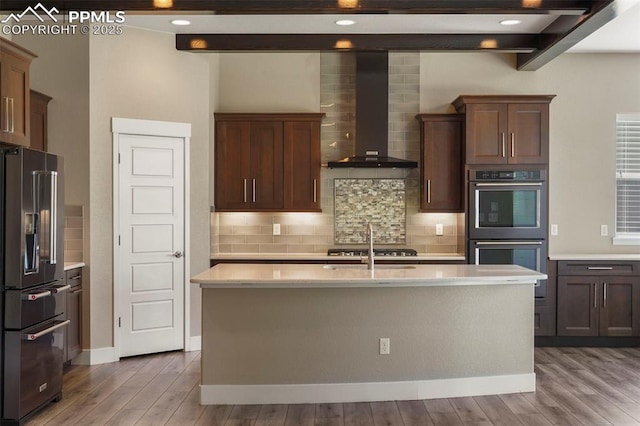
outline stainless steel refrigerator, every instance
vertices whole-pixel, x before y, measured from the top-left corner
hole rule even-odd
[[[64,339],[65,326],[69,323],[65,317],[65,295],[63,247],[64,218],[63,163],[61,157],[20,147],[0,146],[0,262],[2,346],[1,392],[2,408],[2,424],[20,424],[40,408],[61,397]]]

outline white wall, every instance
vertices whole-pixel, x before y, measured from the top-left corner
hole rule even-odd
[[[180,52],[175,49],[175,35],[141,30],[126,27],[123,36],[92,36],[90,42],[90,170],[91,246],[90,257],[92,262],[91,331],[93,348],[113,346],[112,265],[112,137],[110,125],[112,116],[120,117],[192,123],[191,152],[191,190],[190,194],[191,212],[191,229],[190,264],[192,275],[209,268],[209,205],[208,201],[209,169],[209,107],[210,75],[208,58],[195,54]],[[192,335],[200,335],[200,293],[194,290],[191,302],[192,312],[190,323]]]
[[[550,223],[558,224],[560,235],[550,238],[550,254],[638,253],[638,246],[612,246],[611,237],[600,237],[600,224],[606,224],[613,233],[615,226],[615,114],[622,112],[640,112],[640,54],[564,54],[535,72],[522,72],[515,69],[512,56],[483,53],[422,53],[421,58],[421,112],[452,112],[451,102],[460,94],[557,94],[550,106]]]

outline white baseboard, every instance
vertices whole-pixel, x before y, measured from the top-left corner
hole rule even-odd
[[[190,346],[189,351],[197,351],[201,350],[201,336],[191,336],[190,341]]]
[[[119,361],[119,357],[116,356],[116,351],[114,347],[103,347],[105,348],[100,348],[84,350],[72,360],[72,365],[94,365],[115,362]],[[192,336],[190,339],[190,351],[196,351],[201,350],[201,336]]]
[[[116,356],[116,352],[114,347],[103,347],[105,348],[100,348],[84,350],[77,356],[72,360],[72,365],[92,365],[116,362],[120,359]]]
[[[426,399],[488,395],[527,392],[535,392],[535,373],[526,374],[431,380],[391,382],[276,385],[200,385],[200,400],[203,405],[222,404],[282,404],[359,402]]]

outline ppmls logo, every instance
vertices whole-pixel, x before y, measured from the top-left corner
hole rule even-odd
[[[124,11],[99,11],[73,10],[69,11],[67,17],[60,23],[58,22],[59,10],[55,7],[48,9],[39,2],[35,7],[28,6],[22,13],[12,13],[1,20],[0,24],[4,24],[1,29],[3,35],[19,35],[29,33],[35,35],[72,35],[76,33],[98,35],[119,35],[123,33],[122,25],[126,19]],[[36,18],[38,22],[33,22]]]
[[[53,7],[49,10],[40,3],[39,3],[34,7],[29,6],[22,12],[18,14],[12,13],[0,22],[4,24],[9,23],[9,21],[13,20],[17,23],[19,23],[25,15],[30,14],[32,15],[41,22],[45,22],[45,19],[37,12],[39,11],[48,17],[54,22],[58,21],[54,15],[59,13],[59,10],[55,7]]]

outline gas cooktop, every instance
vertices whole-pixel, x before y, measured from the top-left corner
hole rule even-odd
[[[374,256],[388,256],[392,257],[399,256],[401,257],[406,256],[417,256],[417,251],[413,249],[397,249],[374,249]],[[368,249],[350,248],[336,248],[334,249],[328,249],[328,256],[368,256]]]

